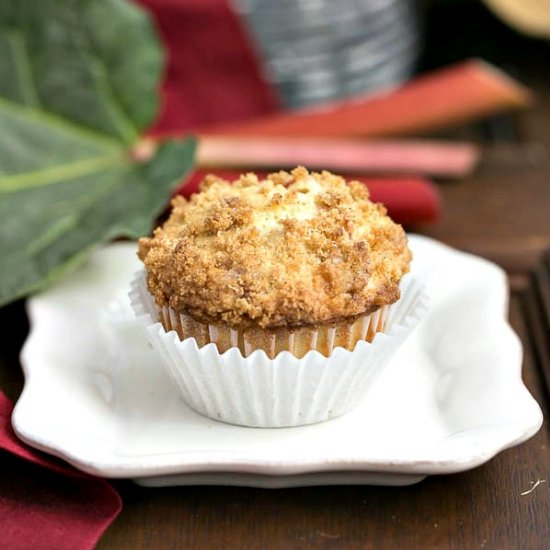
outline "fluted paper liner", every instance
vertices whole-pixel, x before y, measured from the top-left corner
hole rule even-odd
[[[343,321],[332,324],[296,328],[291,330],[285,327],[274,329],[251,328],[243,329],[233,329],[226,325],[203,324],[187,314],[178,313],[166,306],[161,308],[148,304],[153,316],[156,310],[156,318],[167,332],[174,330],[182,341],[191,336],[196,339],[198,347],[201,348],[209,343],[214,343],[221,354],[233,347],[237,347],[246,358],[258,349],[263,350],[269,358],[273,358],[282,351],[288,351],[298,358],[303,357],[308,351],[315,349],[327,357],[338,346],[352,351],[358,340],[372,341],[376,333],[384,330],[389,306],[385,306],[370,314],[348,321]]]
[[[178,331],[185,327],[185,323],[201,324],[186,316],[179,316],[167,307],[159,311],[147,289],[145,273],[140,271],[133,282],[130,296],[133,309],[146,328],[150,342],[160,353],[169,376],[179,390],[183,399],[191,408],[208,417],[225,422],[252,427],[285,427],[305,425],[335,418],[353,409],[360,401],[381,370],[416,325],[427,308],[427,297],[422,285],[409,275],[401,284],[401,300],[343,328],[325,327],[297,335],[295,330],[292,344],[300,356],[307,342],[314,345],[325,338],[333,343],[327,356],[312,348],[299,358],[288,351],[282,351],[273,358],[268,356],[277,346],[277,337],[267,343],[267,352],[257,348],[244,358],[239,348],[239,335],[229,329],[222,337],[221,349],[231,345],[222,353],[211,340],[219,337],[220,327],[202,325],[202,333],[181,340]],[[352,352],[336,344],[358,333],[372,337],[372,341],[358,340]],[[172,330],[166,330],[159,319],[164,316],[163,322]],[[330,331],[323,336],[318,333],[323,329]],[[266,344],[265,335],[258,339]],[[199,326],[189,327],[195,331]]]

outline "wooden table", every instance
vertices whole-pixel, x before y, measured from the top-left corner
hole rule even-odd
[[[124,510],[102,539],[98,548],[252,548],[406,548],[469,548],[528,549],[547,548],[550,544],[550,435],[547,423],[535,437],[523,445],[503,452],[490,462],[471,471],[453,475],[431,477],[417,485],[401,488],[355,486],[265,490],[245,488],[204,487],[144,489],[127,482],[114,482],[124,500]],[[533,275],[544,250],[550,246],[550,165],[547,150],[550,145],[550,96],[541,91],[538,107],[518,119],[522,135],[518,142],[488,146],[483,164],[469,181],[441,184],[446,209],[442,223],[421,231],[453,245],[491,258],[507,269],[511,277],[510,322],[523,341],[525,353],[523,369],[525,382],[547,415],[549,402],[548,383],[542,373],[550,374],[549,308],[544,309],[542,297],[550,298],[549,277]],[[16,398],[23,383],[16,355],[28,329],[21,302],[0,310],[0,324],[9,323],[16,336],[0,349],[0,386],[11,398]],[[547,479],[529,495],[521,495],[538,479]],[[530,83],[544,91],[535,78]]]

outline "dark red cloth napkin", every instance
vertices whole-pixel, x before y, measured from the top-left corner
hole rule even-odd
[[[68,550],[90,549],[94,547],[105,530],[118,515],[122,507],[121,498],[107,481],[88,475],[28,447],[17,438],[11,426],[12,402],[0,391],[0,548],[12,550],[43,549]]]
[[[405,177],[395,178],[377,178],[354,175],[349,178],[366,183],[373,201],[383,203],[387,208],[390,215],[396,222],[408,225],[426,222],[432,222],[438,219],[441,213],[441,198],[437,187],[431,182],[425,179]],[[232,170],[219,170],[196,170],[188,180],[178,189],[178,193],[187,196],[197,192],[199,184],[207,173],[212,173],[231,181],[239,178],[240,172]],[[265,177],[267,172],[255,172],[261,177]]]

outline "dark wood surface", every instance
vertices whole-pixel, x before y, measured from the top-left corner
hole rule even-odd
[[[145,489],[123,481],[114,482],[124,500],[124,510],[99,543],[100,549],[181,548],[346,548],[403,548],[407,549],[448,548],[540,549],[550,547],[550,432],[546,422],[539,433],[523,445],[504,451],[485,465],[465,473],[431,477],[417,485],[401,488],[355,486],[265,490],[245,488],[203,487]],[[510,321],[524,344],[523,377],[547,417],[549,411],[550,371],[550,255],[542,256],[550,244],[550,93],[545,90],[548,73],[530,72],[520,76],[538,91],[538,104],[529,112],[515,118],[514,139],[488,143],[481,168],[467,181],[440,184],[445,203],[445,216],[436,226],[416,229],[461,249],[472,251],[495,261],[509,271],[511,283]],[[0,310],[0,325],[10,327],[11,337],[0,346],[0,388],[16,400],[23,382],[17,356],[27,328],[22,302]],[[529,494],[522,495],[538,479],[547,480]]]

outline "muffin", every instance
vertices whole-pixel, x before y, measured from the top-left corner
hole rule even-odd
[[[289,172],[277,172],[261,182],[255,174],[246,174],[233,183],[209,175],[192,198],[175,197],[170,218],[149,237],[140,239],[137,252],[146,269],[136,279],[133,301],[137,312],[153,330],[152,341],[163,354],[171,374],[190,406],[209,416],[247,425],[294,425],[327,419],[349,409],[348,404],[329,395],[330,410],[316,404],[320,414],[307,414],[295,403],[307,398],[290,389],[295,383],[317,392],[321,377],[340,385],[347,367],[371,355],[379,356],[363,366],[355,366],[349,384],[364,385],[353,378],[370,378],[378,363],[397,347],[396,335],[390,330],[396,318],[409,320],[422,299],[421,289],[416,285],[409,300],[399,300],[401,279],[409,270],[411,255],[404,230],[387,216],[384,206],[370,202],[367,188],[359,182],[349,182],[328,172],[310,173],[302,167]],[[223,412],[219,395],[210,413],[198,394],[214,394],[230,390],[233,413]],[[277,421],[274,407],[289,399],[293,402],[294,420]],[[238,364],[245,370],[228,381],[235,369],[231,367],[206,375],[205,356],[210,365]],[[326,374],[327,365],[335,363],[334,356],[340,356],[338,367]],[[252,411],[259,403],[264,410],[263,421]],[[395,303],[405,302],[401,316],[393,311]],[[277,398],[266,396],[266,384],[277,394]],[[342,394],[353,394],[353,388],[343,385]],[[285,389],[272,387],[278,378]],[[360,376],[354,371],[363,369],[369,376]],[[237,416],[254,416],[252,423]],[[374,345],[380,340],[389,340],[391,344]],[[283,363],[293,366],[289,370],[282,367]]]

